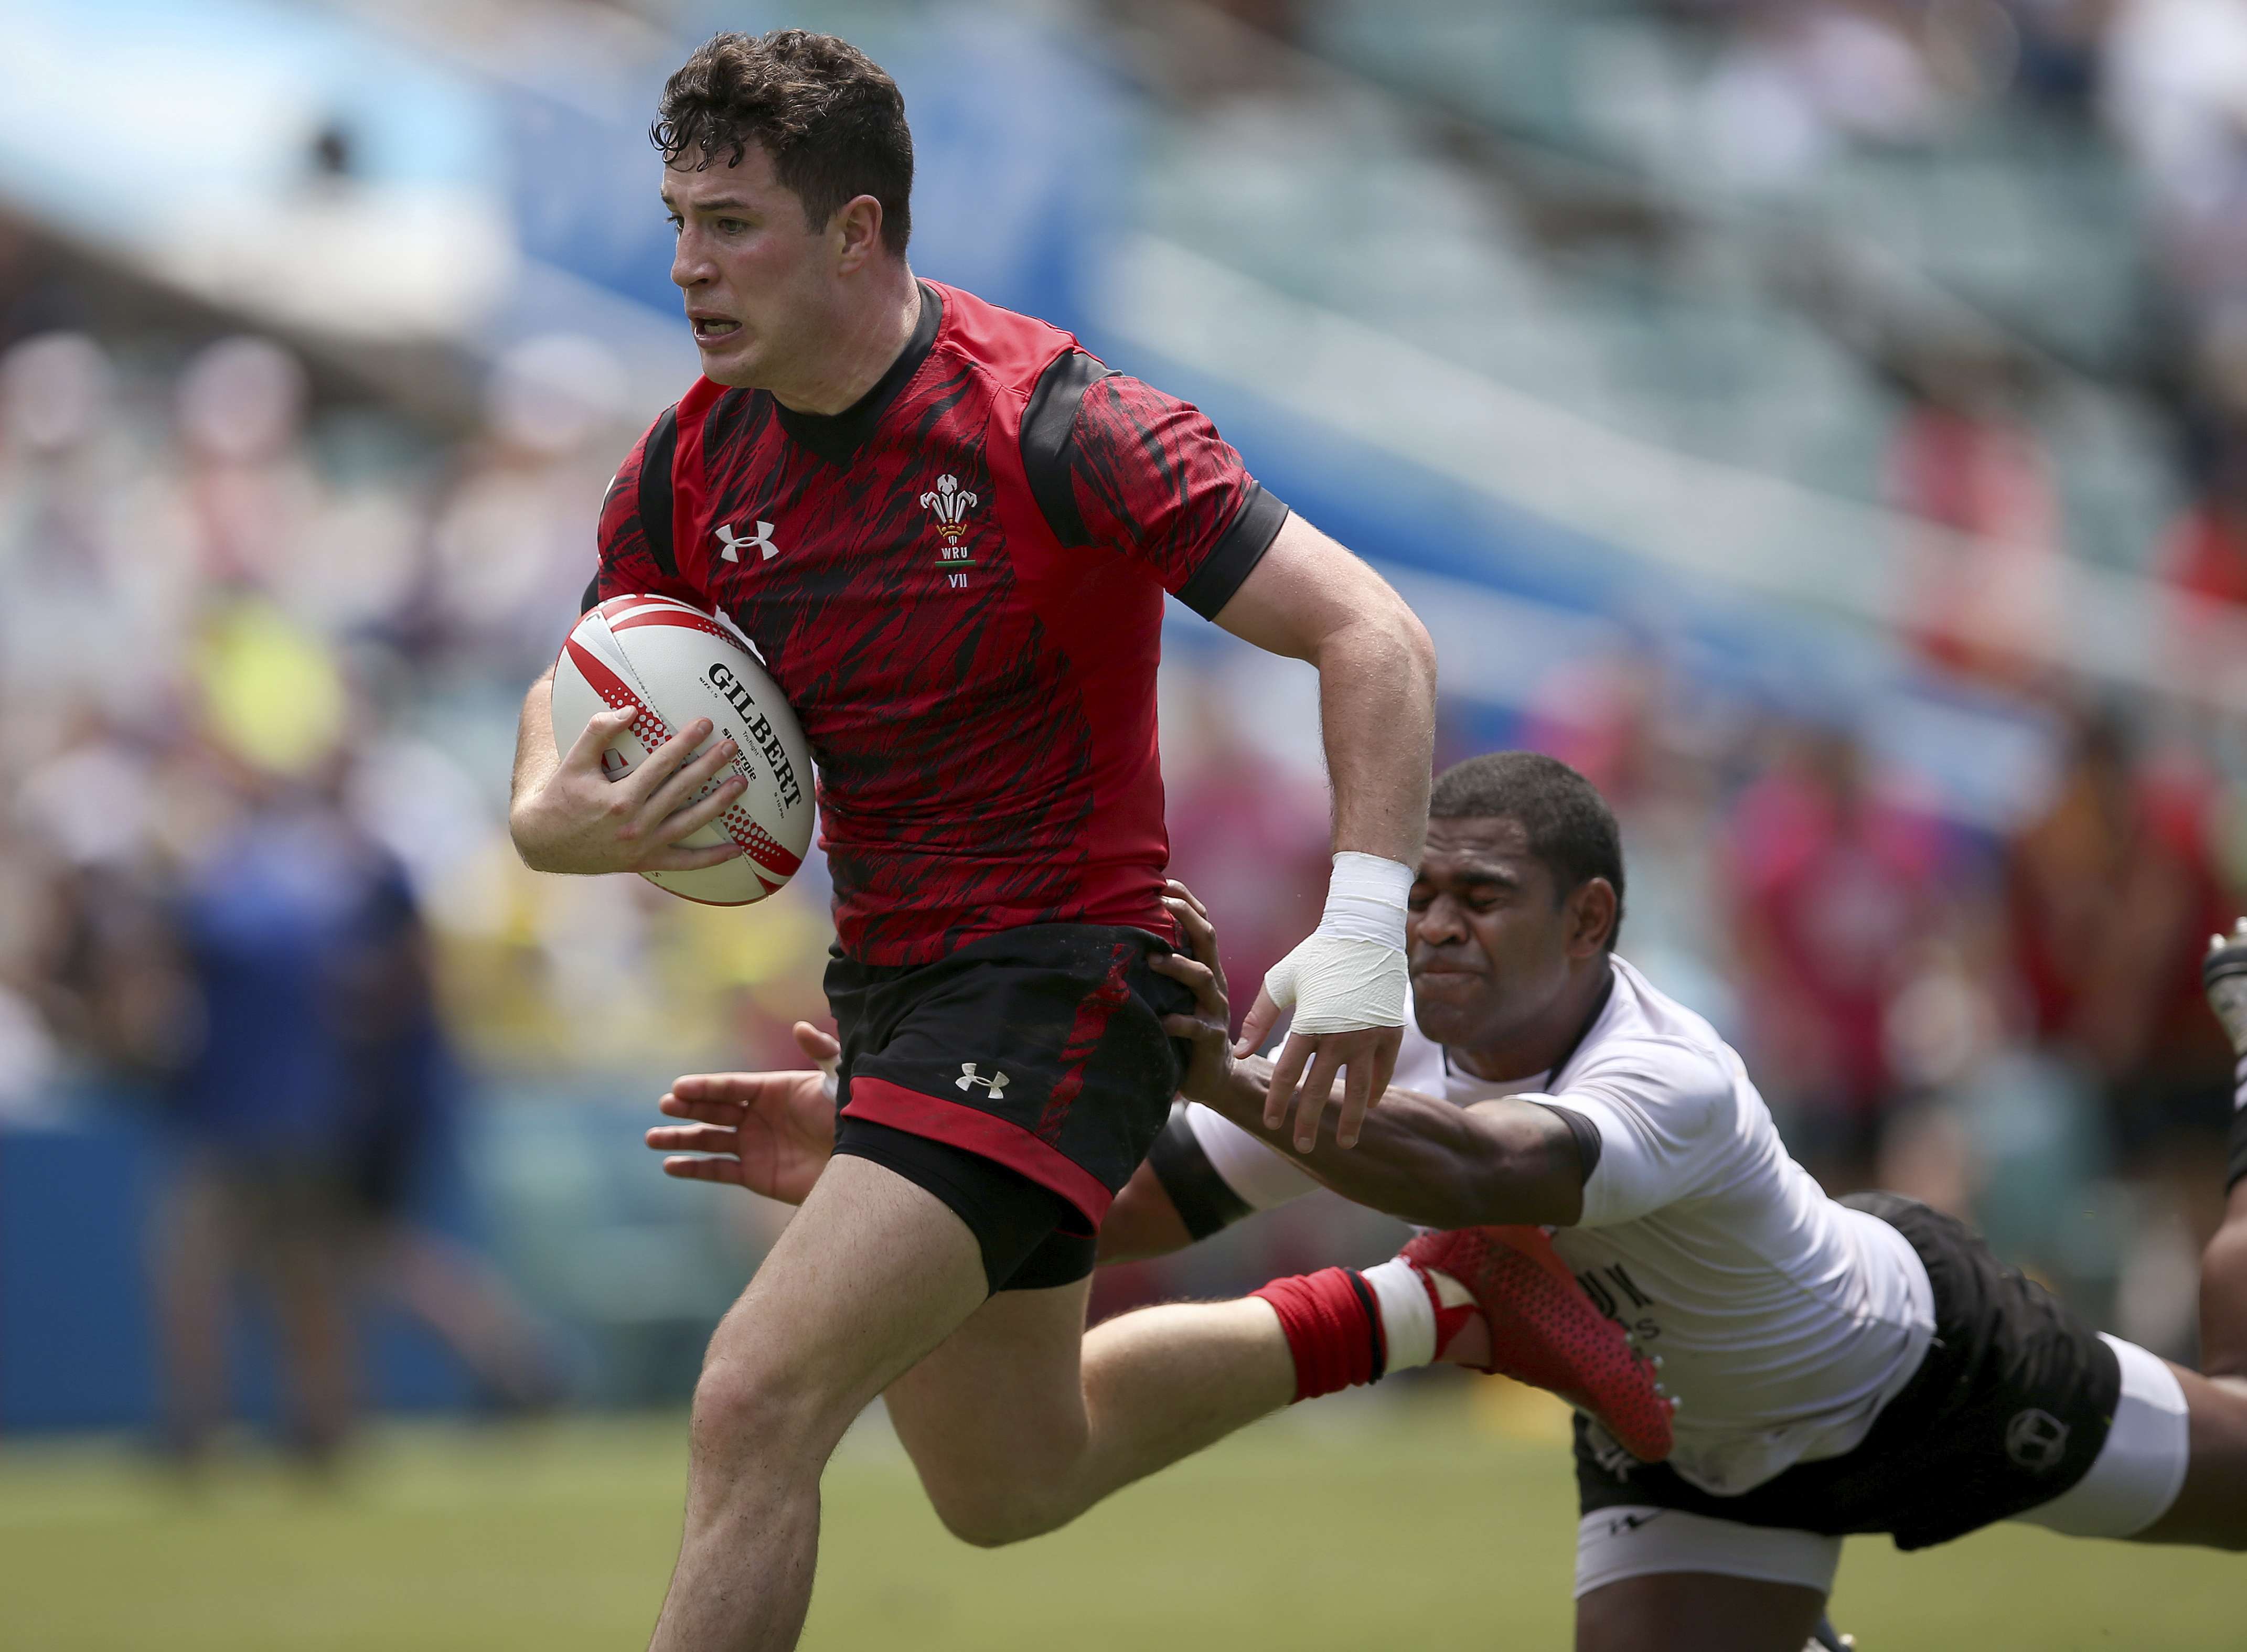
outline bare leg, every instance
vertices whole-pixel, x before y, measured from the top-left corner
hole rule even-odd
[[[167,1443],[185,1460],[201,1457],[225,1410],[229,1255],[228,1219],[222,1190],[214,1176],[198,1164],[186,1167],[159,1206],[149,1257],[165,1372],[164,1410]]]
[[[884,1167],[847,1155],[833,1159],[744,1294],[715,1331],[694,1398],[687,1499],[682,1547],[652,1644],[659,1652],[779,1652],[796,1645],[809,1603],[817,1545],[819,1478],[837,1439],[866,1403],[970,1318],[987,1294],[980,1250],[966,1223],[933,1196]]]
[[[2247,1548],[2247,1178],[2229,1188],[2222,1223],[2203,1253],[2200,1284],[2200,1348],[2203,1374],[2171,1366],[2186,1396],[2190,1458],[2183,1484],[2169,1510],[2136,1540],[2194,1544],[2236,1550]],[[2235,1048],[2247,1061],[2247,919],[2230,937],[2215,936],[2203,969],[2210,1005]],[[2237,1143],[2241,1124],[2235,1121],[2232,1140]]]
[[[1274,1310],[1261,1300],[1159,1306],[1124,1314],[1083,1335],[1087,1283],[1046,1290],[1003,1293],[992,1298],[954,1336],[888,1389],[889,1412],[939,1516],[958,1537],[982,1546],[1012,1542],[1057,1528],[1118,1488],[1195,1452],[1290,1401],[1295,1390],[1294,1361]]]
[[[268,1239],[274,1250],[268,1268],[282,1349],[290,1417],[291,1446],[310,1465],[323,1466],[333,1460],[349,1432],[355,1410],[354,1342],[343,1235],[329,1224],[318,1222],[303,1230]]]
[[[553,1383],[539,1333],[530,1318],[492,1267],[475,1253],[435,1233],[400,1222],[385,1227],[376,1238],[377,1280],[401,1304],[429,1325],[449,1344],[488,1389],[516,1404],[532,1404],[552,1398]]]
[[[1627,1578],[1591,1591],[1577,1601],[1575,1652],[1801,1652],[1822,1617],[1825,1596],[1813,1588],[1712,1573],[1672,1573]]]
[[[2206,1376],[2247,1381],[2247,1179],[2232,1187],[2225,1207],[2223,1222],[2203,1252],[2201,1268],[2200,1327],[2202,1364]]]

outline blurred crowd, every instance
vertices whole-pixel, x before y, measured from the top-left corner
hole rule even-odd
[[[355,1409],[359,1306],[387,1298],[452,1345],[484,1397],[507,1409],[546,1403],[564,1379],[563,1354],[452,1220],[491,1191],[488,1176],[456,1198],[465,1106],[504,1075],[533,1095],[563,1082],[645,1104],[672,1071],[783,1055],[789,1021],[814,1011],[826,927],[817,870],[746,925],[627,881],[539,880],[516,861],[503,825],[516,707],[567,630],[594,557],[591,525],[628,428],[616,364],[580,338],[534,338],[495,364],[475,423],[448,428],[264,338],[227,334],[182,313],[107,338],[53,321],[57,283],[21,241],[0,293],[0,569],[12,592],[0,621],[0,702],[13,782],[0,836],[0,1121],[37,1127],[127,1112],[163,1168],[146,1239],[170,1443],[195,1456],[226,1413],[235,1288],[251,1282],[283,1354],[288,1437],[321,1460],[345,1437]]]
[[[2247,600],[2247,8],[2223,0],[1665,0],[1659,8],[1711,27],[1719,42],[1704,91],[1710,160],[1716,173],[1752,193],[1815,192],[1820,167],[1850,147],[1879,150],[1936,146],[1992,112],[2102,138],[2134,173],[2137,222],[2114,229],[2138,238],[2147,276],[2134,358],[2112,365],[2171,420],[2183,506],[2146,560],[2179,595],[2172,623],[2196,669],[2237,672],[2236,651],[2211,644],[2204,604]],[[1888,491],[1899,504],[1936,525],[1979,537],[1970,555],[1924,556],[1923,641],[1947,664],[2017,678],[2023,638],[2052,640],[2059,611],[2050,570],[2066,536],[2055,476],[2035,434],[2035,404],[2050,362],[1987,330],[1937,328],[1888,353],[1887,366],[1910,407],[1893,450]]]

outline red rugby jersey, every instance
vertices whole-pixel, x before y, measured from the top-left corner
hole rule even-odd
[[[1212,618],[1243,582],[1287,516],[1198,409],[1098,364],[1064,331],[925,281],[920,320],[907,350],[862,400],[832,417],[793,413],[766,393],[700,381],[638,443],[613,484],[600,520],[601,566],[585,603],[651,590],[725,611],[755,642],[805,728],[818,770],[821,838],[834,877],[836,926],[844,952],[866,964],[926,963],[977,937],[1030,924],[1083,921],[1172,931],[1160,898],[1167,849],[1156,741],[1155,682],[1164,590]]]

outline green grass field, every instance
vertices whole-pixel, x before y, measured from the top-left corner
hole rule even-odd
[[[1574,1510],[1564,1448],[1479,1430],[1464,1405],[1441,1395],[1418,1405],[1347,1404],[1281,1417],[1118,1498],[1062,1533],[1005,1552],[971,1551],[940,1531],[893,1442],[876,1425],[855,1432],[827,1478],[825,1551],[806,1647],[827,1651],[1194,1652],[1199,1648],[1424,1651],[1566,1648]],[[669,1416],[493,1431],[420,1424],[384,1429],[338,1486],[310,1490],[259,1458],[223,1471],[192,1492],[156,1477],[113,1444],[13,1445],[0,1450],[0,1647],[10,1652],[304,1649],[638,1649],[656,1608],[677,1537],[684,1419]],[[1869,1652],[2232,1649],[2247,1646],[2247,1560],[2078,1542],[2011,1527],[1909,1558],[1878,1539],[1855,1542],[1845,1563],[1835,1614]]]

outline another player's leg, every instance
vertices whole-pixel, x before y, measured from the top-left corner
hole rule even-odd
[[[1291,1403],[1377,1381],[1391,1372],[1443,1361],[1486,1369],[1510,1366],[1507,1350],[1545,1355],[1568,1337],[1533,1335],[1527,1324],[1558,1291],[1541,1271],[1528,1314],[1514,1296],[1515,1272],[1489,1260],[1499,1250],[1527,1268],[1537,1266],[1505,1245],[1455,1243],[1444,1249],[1472,1277],[1462,1281],[1416,1255],[1445,1236],[1429,1236],[1391,1261],[1363,1271],[1339,1267],[1274,1281],[1249,1298],[1226,1302],[1163,1305],[1117,1317],[1076,1342],[1062,1335],[1083,1322],[1083,1287],[998,1294],[953,1338],[889,1389],[890,1413],[941,1517],[960,1537],[983,1545],[1015,1541],[1059,1527],[1107,1495]],[[1667,1407],[1625,1349],[1622,1361],[1632,1381],[1613,1384],[1612,1427],[1658,1457],[1667,1447]],[[1602,1350],[1620,1336],[1586,1299],[1567,1328]],[[1562,1376],[1581,1390],[1580,1367],[1537,1367],[1536,1381]]]
[[[968,1319],[988,1291],[980,1248],[966,1223],[935,1196],[869,1159],[844,1157],[834,1160],[713,1338],[693,1404],[687,1507],[680,1553],[652,1646],[671,1652],[775,1652],[796,1645],[808,1605],[816,1552],[819,1475],[841,1434],[874,1396]]]
[[[1577,1601],[1575,1652],[1807,1652],[1824,1624],[1825,1591],[1799,1585],[1710,1573],[1664,1572],[1625,1578],[1581,1595]]]
[[[1005,1291],[991,1298],[955,1335],[888,1389],[888,1411],[942,1520],[961,1539],[986,1546],[1015,1541],[1058,1528],[1114,1491],[1199,1451],[1289,1402],[1296,1389],[1293,1358],[1272,1308],[1260,1300],[1160,1306],[1124,1314],[1083,1334],[1087,1280],[1048,1288]]]
[[[1335,1268],[1274,1281],[1251,1297],[1222,1302],[1166,1304],[1120,1315],[1082,1335],[1085,1285],[997,1294],[957,1335],[888,1389],[889,1411],[941,1518],[963,1539],[987,1546],[1019,1540],[1059,1527],[1106,1496],[1294,1402],[1376,1381],[1390,1371],[1431,1363],[1447,1350],[1481,1359],[1488,1348],[1469,1292],[1400,1259],[1365,1271]]]
[[[225,1416],[228,1388],[227,1345],[232,1305],[229,1287],[236,1241],[232,1230],[237,1225],[218,1172],[199,1156],[192,1156],[157,1206],[147,1257],[158,1339],[163,1353],[165,1444],[186,1465],[200,1458]]]
[[[1658,1485],[1649,1485],[1643,1500],[1616,1503],[1599,1496],[1579,1520],[1575,1575],[1577,1652],[1797,1652],[1845,1645],[1823,1616],[1842,1552],[1842,1539],[1805,1530],[1751,1524],[1674,1506]],[[1579,1455],[1580,1483],[1588,1462]]]
[[[2242,919],[2231,937],[2214,937],[2203,969],[2210,1005],[2229,1036],[2240,1063],[2224,1176],[2229,1191],[2223,1222],[2204,1251],[2202,1264],[2200,1313],[2201,1368],[2212,1379],[2247,1382],[2247,919]]]

